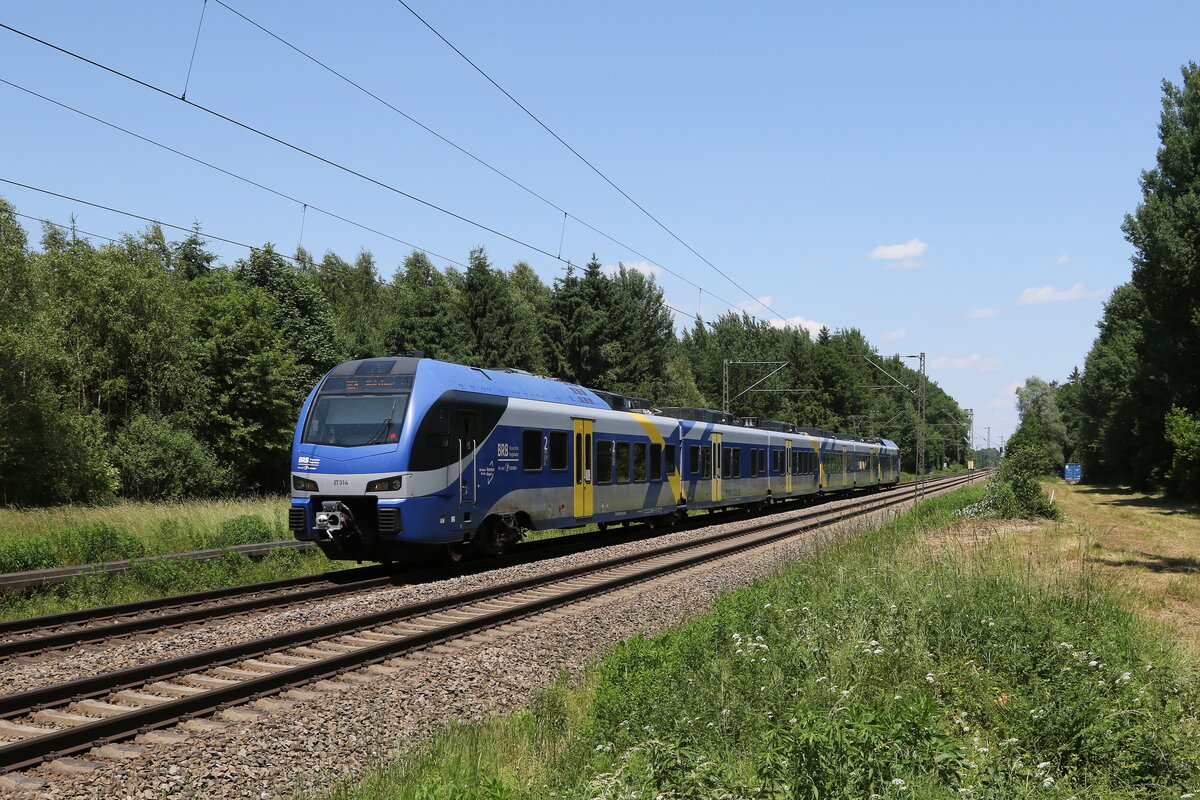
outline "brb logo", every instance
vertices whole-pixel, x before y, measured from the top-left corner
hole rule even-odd
[[[320,457],[302,456],[297,457],[297,470],[318,470],[320,463]]]

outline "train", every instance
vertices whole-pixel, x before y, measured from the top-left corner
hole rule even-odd
[[[299,414],[292,445],[289,527],[296,539],[315,543],[331,559],[390,563],[441,556],[453,563],[475,554],[499,555],[531,530],[623,525],[644,520],[659,528],[671,526],[693,511],[764,505],[783,500],[885,488],[899,483],[900,451],[894,442],[755,418],[736,419],[724,412],[698,408],[653,408],[647,400],[589,388],[512,369],[484,369],[411,354],[345,361],[329,371],[309,394]]]

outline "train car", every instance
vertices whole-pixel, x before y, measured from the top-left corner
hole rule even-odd
[[[330,558],[396,562],[438,552],[455,562],[473,550],[497,555],[528,530],[617,524],[645,518],[667,525],[691,510],[762,504],[779,499],[892,485],[899,480],[898,448],[887,440],[858,438],[762,420],[735,421],[726,414],[702,409],[651,409],[648,402],[510,370],[482,369],[412,355],[347,361],[332,369],[312,391],[301,410],[292,447],[292,500],[288,523],[296,538],[316,542]]]

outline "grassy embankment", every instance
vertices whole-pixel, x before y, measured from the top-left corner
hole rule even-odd
[[[125,502],[109,506],[89,507],[74,506],[25,510],[0,508],[0,573],[128,559],[292,538],[286,527],[286,498],[269,498],[246,500],[200,501],[174,504]],[[41,588],[0,593],[0,619],[10,619],[327,571],[340,565],[317,554],[282,549],[257,562],[234,552],[214,561],[168,560],[138,563],[130,572],[115,576],[89,575]]]
[[[438,735],[428,749],[381,768],[361,782],[333,794],[338,798],[781,798],[1075,798],[1187,797],[1200,791],[1197,652],[1177,644],[1167,609],[1186,602],[1195,614],[1197,574],[1155,572],[1141,562],[1191,568],[1172,553],[1200,546],[1200,519],[1164,505],[1099,507],[1084,491],[1056,488],[1069,521],[1064,523],[1016,523],[956,519],[954,510],[980,499],[978,486],[924,502],[913,513],[719,600],[712,613],[652,640],[637,639],[618,646],[576,686],[563,682],[542,693],[528,711],[478,724],[458,724]],[[1116,529],[1111,510],[1149,510],[1149,515]],[[1168,517],[1171,531],[1157,525],[1156,512]],[[1140,615],[1146,609],[1169,625]]]

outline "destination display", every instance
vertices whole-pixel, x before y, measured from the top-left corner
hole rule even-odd
[[[371,394],[403,392],[412,390],[413,375],[355,375],[353,376],[331,376],[327,378],[321,389],[321,394]]]

